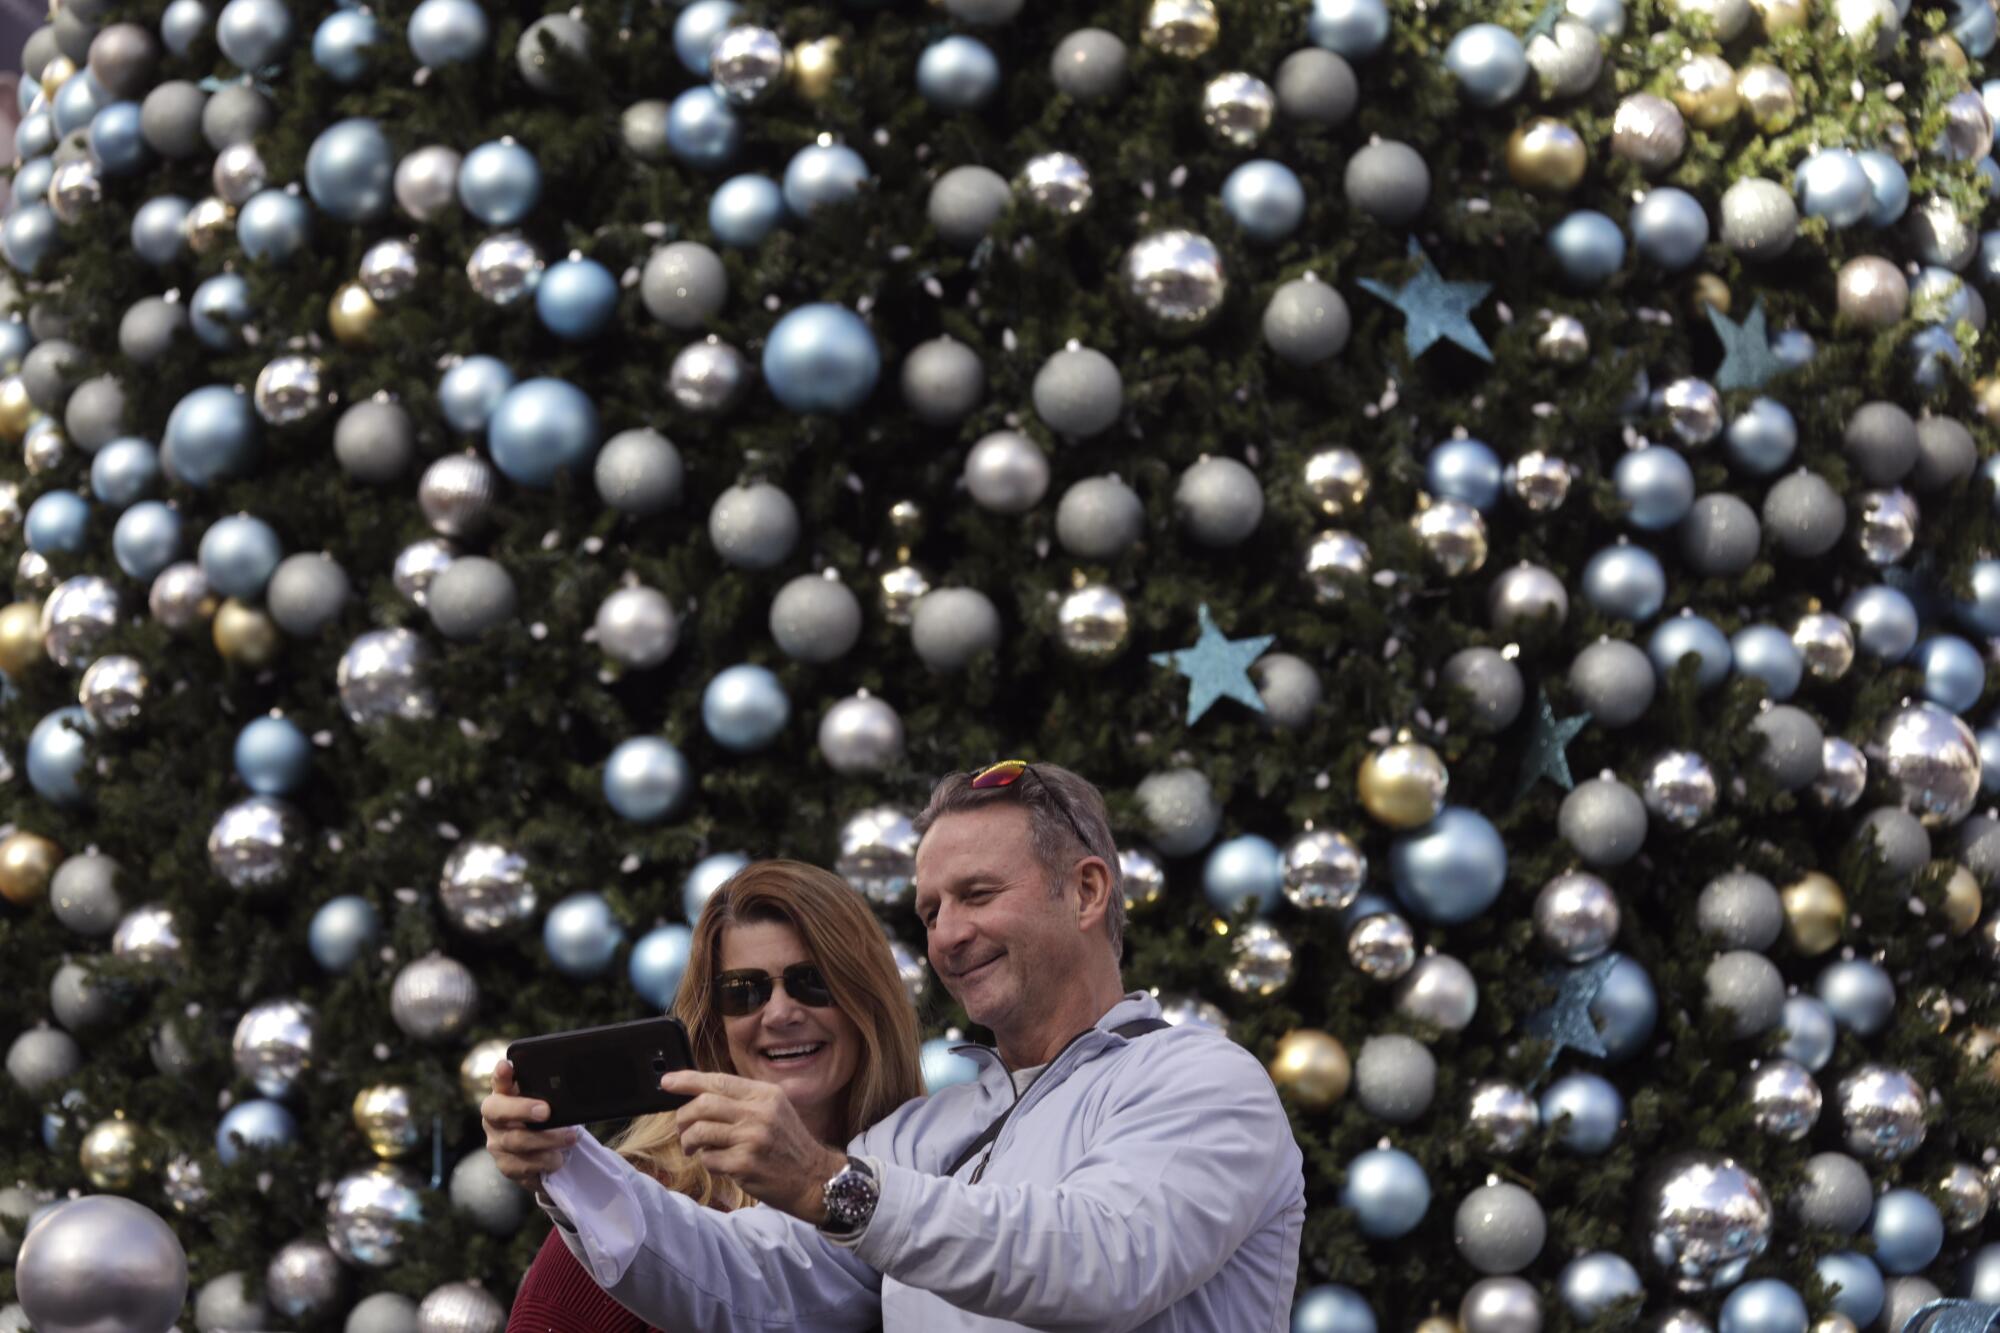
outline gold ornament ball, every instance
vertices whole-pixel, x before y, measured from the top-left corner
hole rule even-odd
[[[0,671],[11,677],[17,677],[44,659],[45,653],[41,624],[41,603],[23,600],[0,608]]]
[[[1940,987],[1926,987],[1916,998],[1917,1012],[1928,1015],[1931,1026],[1941,1034],[1949,1029],[1954,1017],[1954,1007],[1950,995]]]
[[[1689,123],[1699,129],[1712,130],[1726,126],[1738,113],[1740,102],[1733,68],[1719,56],[1704,54],[1691,56],[1675,69],[1671,98]]]
[[[1449,776],[1443,760],[1429,746],[1413,742],[1400,742],[1371,753],[1361,763],[1357,781],[1358,792],[1363,805],[1374,819],[1390,828],[1402,830],[1418,828],[1436,818],[1443,807]]]
[[[219,197],[211,196],[198,201],[190,210],[183,221],[183,233],[192,251],[200,255],[212,254],[226,244],[234,226],[236,212],[235,207]]]
[[[1791,78],[1777,67],[1769,64],[1756,64],[1744,68],[1737,75],[1736,90],[1743,109],[1757,128],[1767,133],[1782,131],[1793,123],[1799,112],[1798,94]]]
[[[1732,294],[1728,285],[1720,276],[1712,273],[1703,273],[1695,277],[1692,286],[1692,303],[1697,314],[1705,317],[1706,311],[1712,309],[1723,315],[1728,315],[1732,307]]]
[[[1811,1325],[1811,1333],[1859,1333],[1857,1325],[1851,1318],[1837,1311],[1828,1311]]]
[[[1982,893],[1976,877],[1964,865],[1954,865],[1944,885],[1942,911],[1951,932],[1962,936],[1977,925],[1983,909]]]
[[[1554,118],[1539,117],[1517,127],[1509,137],[1506,152],[1507,169],[1515,183],[1527,189],[1547,193],[1566,193],[1580,183],[1588,167],[1588,154],[1582,137],[1570,126]]]
[[[25,384],[17,374],[0,379],[0,437],[11,443],[20,443],[37,414],[37,410],[30,398]]]
[[[1960,43],[1949,34],[1938,34],[1924,39],[1919,45],[1919,54],[1928,63],[1942,65],[1954,73],[1964,75],[1970,67],[1969,58]]]
[[[330,302],[328,314],[329,324],[336,339],[345,345],[355,346],[366,344],[381,313],[379,305],[359,281],[350,281],[339,288]]]
[[[17,831],[0,840],[0,896],[18,906],[24,906],[46,895],[49,882],[62,857],[61,849],[51,839],[29,832]]]
[[[1339,1041],[1326,1032],[1315,1029],[1296,1029],[1281,1038],[1269,1066],[1270,1075],[1280,1089],[1289,1092],[1298,1103],[1310,1110],[1324,1110],[1342,1098],[1348,1089],[1352,1074],[1349,1056]]]
[[[1421,1321],[1416,1327],[1415,1333],[1461,1333],[1460,1327],[1456,1320],[1444,1315],[1432,1315]]]
[[[1981,417],[1990,421],[2000,421],[2000,377],[1989,376],[1977,380],[1973,386],[1976,408]]]
[[[1165,54],[1187,60],[1193,60],[1207,53],[1217,43],[1220,28],[1217,10],[1212,0],[1153,0],[1145,16],[1141,37],[1146,45]]]
[[[218,652],[227,660],[249,667],[259,667],[267,664],[276,656],[280,642],[279,632],[273,621],[262,609],[249,606],[232,597],[223,602],[216,612],[213,624],[213,639]]]
[[[1840,941],[1847,913],[1847,905],[1839,884],[1823,873],[1813,870],[1783,890],[1781,896],[1785,919],[1784,936],[1795,950],[1808,957],[1818,956],[1834,948]]]
[[[475,1044],[462,1060],[458,1070],[461,1089],[468,1103],[475,1109],[492,1090],[493,1071],[496,1065],[505,1059],[508,1042],[503,1038],[491,1038]]]
[[[78,72],[78,67],[67,56],[59,54],[46,63],[41,78],[41,87],[45,96],[52,100],[60,86]]]
[[[415,1114],[410,1090],[403,1085],[385,1084],[362,1089],[355,1097],[351,1107],[353,1121],[376,1156],[385,1160],[403,1156],[417,1147],[423,1136]]]
[[[1336,447],[1320,451],[1310,456],[1302,470],[1305,489],[1323,513],[1336,517],[1357,512],[1369,493],[1370,479],[1366,466],[1358,455],[1349,448]]]
[[[794,86],[800,95],[807,100],[818,100],[826,96],[837,76],[842,43],[838,37],[829,36],[801,42],[792,49],[790,61]]]
[[[128,1189],[154,1168],[146,1134],[134,1123],[119,1117],[100,1122],[91,1128],[83,1138],[79,1152],[79,1161],[89,1182],[98,1189],[118,1191]]]
[[[1781,32],[1804,26],[1807,20],[1807,6],[1805,0],[1750,0],[1751,8],[1757,15],[1766,34],[1775,35]]]

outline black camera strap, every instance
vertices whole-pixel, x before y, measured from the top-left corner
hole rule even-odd
[[[951,1178],[965,1165],[995,1141],[1022,1099],[1018,1093],[1013,1103],[961,1152],[943,1174]],[[1129,1040],[1172,1026],[1164,1020],[1157,1018],[1142,1018],[1121,1025],[1110,1030],[1116,1035]],[[976,1171],[972,1179],[976,1183],[985,1166],[982,1161],[980,1173]],[[1080,1033],[1071,1043],[1085,1035]]]

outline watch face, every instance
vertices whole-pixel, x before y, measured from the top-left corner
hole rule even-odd
[[[865,1168],[851,1164],[827,1182],[823,1193],[831,1230],[851,1230],[865,1222],[871,1215],[879,1193],[877,1182]]]

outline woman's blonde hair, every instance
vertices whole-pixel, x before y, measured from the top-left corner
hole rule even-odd
[[[686,1025],[697,1069],[735,1074],[713,990],[724,931],[733,925],[775,922],[791,925],[824,976],[836,1006],[855,1024],[863,1047],[848,1089],[841,1145],[923,1091],[918,1052],[918,1026],[914,1007],[891,955],[886,934],[859,893],[830,872],[800,861],[771,860],[752,863],[723,884],[708,900],[694,929],[690,955],[671,1011]],[[701,1204],[729,1211],[751,1202],[733,1180],[715,1177],[681,1152],[674,1115],[661,1113],[637,1118],[609,1144],[637,1167]]]

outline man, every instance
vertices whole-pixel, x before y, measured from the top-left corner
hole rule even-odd
[[[935,973],[999,1048],[959,1047],[982,1061],[980,1078],[903,1106],[840,1153],[816,1142],[775,1088],[726,1075],[669,1073],[662,1087],[695,1097],[679,1113],[683,1147],[769,1206],[719,1215],[644,1179],[583,1131],[535,1131],[536,1102],[516,1096],[504,1065],[482,1109],[491,1152],[505,1174],[537,1192],[586,1270],[623,1305],[662,1329],[883,1329],[888,1333],[1034,1328],[1285,1333],[1304,1215],[1302,1158],[1272,1084],[1253,1056],[1213,1030],[1161,1025],[1156,1001],[1120,985],[1123,907],[1117,857],[1101,796],[1086,780],[1058,767],[1011,762],[941,780],[917,823],[916,900]]]

